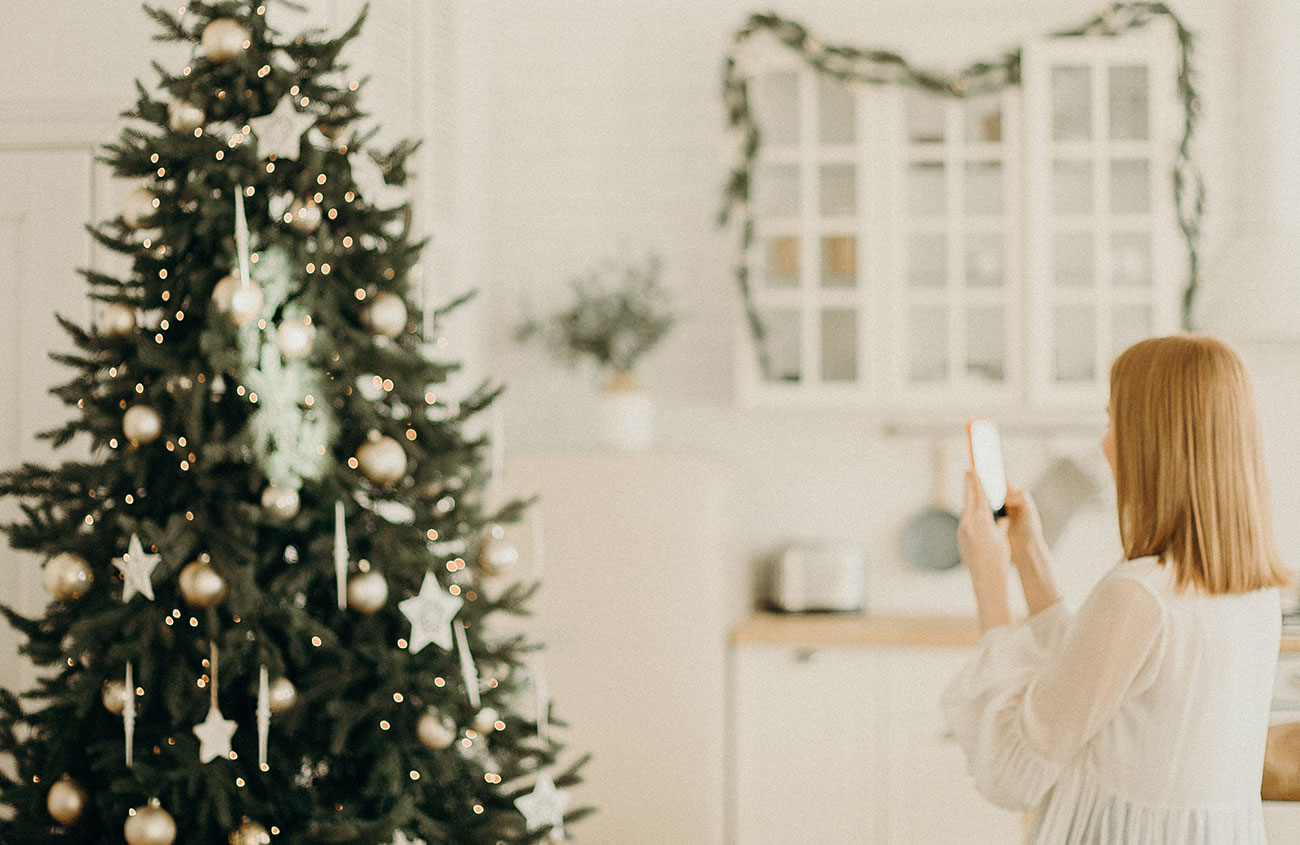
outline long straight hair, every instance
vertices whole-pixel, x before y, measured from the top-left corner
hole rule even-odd
[[[1174,568],[1178,589],[1192,585],[1209,594],[1241,593],[1289,583],[1290,578],[1277,550],[1270,515],[1270,501],[1254,393],[1242,362],[1228,345],[1204,335],[1184,334],[1144,340],[1128,348],[1113,363],[1109,380],[1115,446],[1118,515],[1121,538],[1127,559],[1156,555]]]

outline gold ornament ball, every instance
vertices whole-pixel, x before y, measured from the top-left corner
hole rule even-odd
[[[239,828],[230,834],[228,840],[231,845],[269,845],[271,838],[266,828],[262,825],[245,817]]]
[[[381,292],[375,295],[362,314],[362,320],[367,329],[374,334],[393,339],[406,329],[408,315],[406,306],[401,297],[390,292]]]
[[[43,567],[43,580],[48,591],[59,601],[70,601],[78,599],[88,592],[94,580],[93,573],[87,560],[79,554],[64,552],[53,556]]]
[[[121,218],[130,229],[139,229],[145,227],[151,220],[160,205],[160,199],[147,187],[140,186],[128,193],[124,199]]]
[[[201,108],[183,100],[172,100],[168,105],[168,126],[174,131],[180,133],[190,133],[204,124],[205,114]]]
[[[156,410],[146,405],[134,405],[126,410],[123,420],[123,431],[128,440],[135,445],[152,442],[160,436],[162,429],[162,420]]]
[[[273,484],[263,490],[261,498],[261,504],[264,511],[274,519],[281,522],[290,520],[300,512],[300,495],[296,489]]]
[[[257,317],[263,305],[263,297],[260,287],[251,278],[246,286],[235,275],[228,275],[219,281],[213,290],[212,299],[218,310],[228,315],[236,325],[244,325]]]
[[[320,206],[310,199],[306,200],[296,199],[287,211],[290,216],[289,225],[295,232],[306,235],[315,231],[319,226],[322,220],[322,212]]]
[[[500,718],[498,711],[490,706],[477,711],[472,721],[472,727],[481,734],[488,734],[495,730],[495,724]]]
[[[382,609],[386,603],[389,591],[386,579],[377,572],[372,571],[358,574],[349,579],[347,586],[347,604],[349,608],[363,614],[372,614]]]
[[[202,47],[207,58],[214,63],[223,63],[238,56],[246,49],[251,36],[248,30],[234,18],[224,17],[214,19],[204,27],[201,37]]]
[[[297,692],[293,683],[284,677],[279,677],[269,684],[269,702],[271,714],[276,715],[291,709],[297,703]]]
[[[283,355],[290,359],[299,359],[307,357],[310,353],[315,341],[316,329],[306,318],[286,320],[277,327],[276,342]]]
[[[456,726],[453,720],[442,714],[434,708],[430,707],[421,714],[417,723],[417,737],[422,745],[431,750],[441,750],[451,746],[457,735]]]
[[[112,337],[124,337],[134,332],[137,326],[136,313],[134,309],[121,303],[109,303],[100,311],[96,324],[96,328],[101,335]]]
[[[398,481],[405,475],[407,467],[407,458],[403,447],[395,439],[372,432],[370,438],[357,450],[356,457],[360,471],[373,483],[390,483]]]
[[[227,595],[227,584],[224,579],[211,565],[208,561],[200,559],[191,562],[183,568],[178,577],[179,590],[186,604],[195,608],[208,608],[220,602]]]
[[[124,827],[124,835],[128,845],[172,845],[175,841],[177,833],[177,826],[172,816],[158,804],[157,799],[152,799],[148,805],[135,808],[134,813],[128,817]]]
[[[101,693],[102,703],[109,712],[115,715],[121,715],[124,709],[127,694],[124,681],[113,679],[105,682]]]
[[[520,562],[520,554],[517,547],[506,541],[489,535],[481,541],[477,555],[475,559],[484,575],[501,575],[514,567]]]
[[[51,787],[47,795],[47,809],[53,819],[61,825],[72,825],[80,819],[85,808],[88,797],[84,787],[65,774]]]

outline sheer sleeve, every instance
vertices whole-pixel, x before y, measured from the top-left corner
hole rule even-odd
[[[1162,605],[1143,584],[1125,577],[1108,577],[1098,585],[1073,620],[1055,606],[1042,612],[1056,614],[1033,625],[1000,626],[984,632],[974,659],[952,680],[942,696],[942,707],[949,725],[964,750],[977,789],[994,803],[1012,809],[1034,809],[1058,778],[1063,768],[1119,709],[1125,698],[1150,684],[1164,620]]]
[[[1049,607],[1029,617],[1026,622],[1036,641],[1044,648],[1051,652],[1055,652],[1062,642],[1071,620],[1071,616],[1063,601],[1059,600]]]

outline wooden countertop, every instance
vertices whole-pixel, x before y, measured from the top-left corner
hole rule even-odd
[[[977,621],[968,617],[822,613],[794,614],[759,612],[735,627],[731,635],[732,645],[780,645],[809,648],[836,646],[886,646],[890,645],[931,646],[973,646],[978,643],[979,631]],[[1280,649],[1281,653],[1300,653],[1300,634],[1283,635]]]

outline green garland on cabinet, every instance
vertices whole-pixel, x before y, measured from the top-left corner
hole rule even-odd
[[[770,359],[766,344],[766,329],[753,298],[747,257],[754,238],[754,221],[750,205],[752,169],[760,144],[760,132],[750,107],[750,77],[740,64],[739,51],[753,35],[767,30],[815,70],[847,84],[900,84],[951,97],[979,96],[1021,83],[1021,50],[1013,50],[996,60],[976,62],[948,76],[916,68],[894,52],[823,43],[798,23],[773,13],[756,13],[735,33],[725,61],[723,94],[731,132],[735,140],[736,158],[725,186],[719,226],[738,219],[740,234],[739,252],[734,272],[744,303],[747,323],[757,354],[760,371],[765,378],[770,374]],[[1115,36],[1165,16],[1174,24],[1179,48],[1178,88],[1184,111],[1183,132],[1177,151],[1172,177],[1176,213],[1188,256],[1188,279],[1183,293],[1182,325],[1189,330],[1199,275],[1199,244],[1205,196],[1204,179],[1193,157],[1193,138],[1201,107],[1191,66],[1192,34],[1167,4],[1155,2],[1129,2],[1109,5],[1091,20],[1077,27],[1053,33],[1052,37]]]

